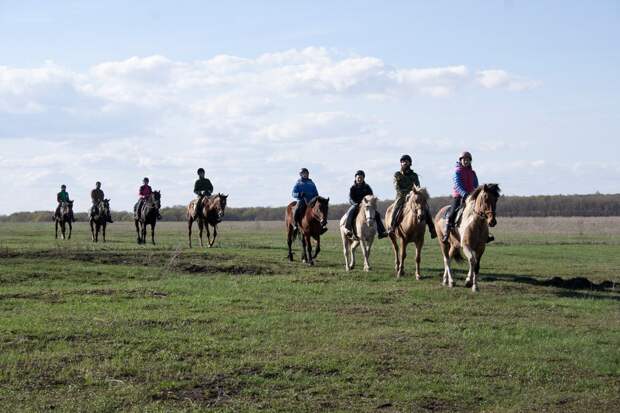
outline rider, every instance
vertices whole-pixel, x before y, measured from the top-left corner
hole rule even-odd
[[[145,177],[143,180],[143,185],[139,189],[139,199],[136,205],[136,211],[135,209],[136,216],[139,216],[142,207],[144,203],[153,193],[152,189],[149,184],[149,178]],[[158,210],[157,219],[162,219],[162,218]]]
[[[353,185],[351,186],[349,194],[349,202],[351,205],[347,213],[347,218],[345,223],[346,233],[347,237],[352,237],[354,235],[352,230],[355,217],[356,217],[359,206],[363,199],[367,195],[373,195],[373,192],[371,188],[365,181],[365,172],[362,170],[358,170],[355,174],[355,180]],[[387,233],[380,217],[379,211],[375,211],[375,219],[377,224],[378,238],[383,238],[387,236]]]
[[[105,197],[104,193],[101,189],[101,182],[97,181],[96,186],[91,192],[91,200],[92,204],[90,213],[93,217],[98,211],[98,205],[103,201]],[[110,213],[106,218],[107,222],[113,223]]]
[[[68,192],[66,190],[66,185],[62,184],[61,186],[61,190],[57,195],[57,199],[58,205],[55,211],[55,217],[60,216],[60,211],[61,203],[64,202],[70,203],[74,202],[70,200]],[[70,216],[71,222],[75,222],[75,220],[72,209],[70,209]]]
[[[478,179],[476,174],[471,165],[472,159],[471,152],[463,151],[458,159],[453,177],[453,189],[451,207],[450,213],[446,222],[442,239],[445,243],[449,238],[450,232],[454,229],[456,217],[459,209],[465,202],[468,195],[478,187]],[[494,237],[489,235],[487,242],[493,241]]]
[[[209,179],[205,177],[205,171],[203,168],[199,168],[197,171],[199,178],[195,183],[194,188],[194,192],[197,196],[197,198],[193,214],[193,218],[196,219],[201,212],[201,207],[203,199],[211,195],[213,191],[213,186]]]
[[[420,186],[418,175],[411,169],[412,159],[409,155],[406,154],[401,156],[400,161],[401,169],[394,174],[394,182],[396,193],[395,206],[392,215],[391,223],[387,233],[389,234],[393,233],[398,225],[400,217],[401,211],[406,201],[406,197],[413,188],[414,185],[418,187]],[[427,207],[424,212],[429,231],[431,238],[436,238],[437,235],[435,230],[433,221],[430,212]]]
[[[304,212],[309,201],[318,196],[318,191],[313,181],[309,177],[309,172],[307,168],[302,168],[299,173],[300,177],[293,188],[292,193],[293,198],[297,199],[296,207],[293,215],[294,219],[294,231],[298,231],[298,226]],[[323,227],[321,233],[327,231],[327,227]]]

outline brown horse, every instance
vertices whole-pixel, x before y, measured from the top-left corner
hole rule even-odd
[[[105,199],[99,202],[96,206],[96,213],[91,213],[89,221],[91,232],[92,242],[98,242],[98,238],[100,230],[102,234],[102,239],[105,244],[106,240],[106,228],[108,220],[110,213],[109,199]]]
[[[320,235],[324,232],[324,228],[327,222],[329,198],[324,198],[318,195],[308,203],[306,209],[299,225],[299,231],[301,232],[302,256],[302,261],[310,265],[314,265],[314,260],[318,255],[320,251]],[[292,242],[298,234],[294,230],[294,218],[293,216],[294,208],[297,202],[293,201],[288,205],[285,215],[285,224],[287,231],[288,259],[293,262]],[[316,249],[313,257],[312,250],[311,240],[313,237],[316,241]]]
[[[450,265],[451,259],[461,260],[460,249],[462,249],[469,262],[469,271],[465,283],[466,287],[471,287],[473,292],[478,291],[478,280],[481,258],[485,250],[489,232],[487,228],[496,226],[496,204],[500,196],[500,187],[496,184],[484,184],[475,189],[467,198],[460,224],[457,230],[452,231],[447,242],[441,241],[444,232],[447,206],[443,207],[437,214],[435,218],[435,224],[438,234],[438,238],[444,261],[444,271],[442,283],[450,287],[454,286]]]
[[[416,255],[415,259],[416,267],[415,275],[417,280],[421,279],[420,270],[421,252],[424,242],[425,229],[427,224],[425,218],[428,207],[429,194],[425,188],[419,188],[414,186],[413,190],[407,195],[407,199],[402,210],[402,217],[399,225],[390,237],[395,257],[395,268],[397,279],[404,274],[404,263],[406,256],[406,250],[408,243],[413,242],[416,248]],[[386,222],[391,222],[394,205],[390,205],[386,212]]]
[[[58,239],[58,228],[60,225],[62,239],[71,239],[72,229],[73,203],[73,201],[69,201],[67,202],[61,202],[59,209],[59,214],[55,214],[54,218],[55,224],[55,238]],[[66,223],[69,227],[69,232],[67,237],[65,237],[66,233]]]
[[[212,247],[215,241],[217,234],[217,226],[222,220],[224,216],[228,195],[224,195],[220,193],[216,195],[202,198],[201,206],[197,218],[194,218],[194,213],[197,201],[196,199],[192,200],[187,207],[188,229],[189,247],[192,248],[192,226],[194,221],[197,221],[199,232],[200,246],[203,247],[203,228],[206,228],[207,236],[208,246]],[[209,225],[213,226],[213,239],[210,239],[210,234]]]
[[[158,213],[161,206],[161,196],[160,191],[153,191],[149,198],[145,200],[139,210],[136,209],[134,218],[137,235],[137,244],[146,244],[147,225],[151,225],[151,234],[152,244],[155,244],[154,236]]]

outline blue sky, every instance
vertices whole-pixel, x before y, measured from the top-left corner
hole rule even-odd
[[[433,196],[450,192],[450,174],[457,153],[466,148],[474,152],[474,166],[483,182],[500,182],[506,194],[617,193],[620,179],[619,143],[620,2],[436,1],[246,2],[66,2],[0,1],[0,185],[21,197],[0,200],[0,213],[31,209],[42,193],[52,203],[59,184],[67,183],[80,211],[88,208],[88,192],[94,180],[101,180],[114,208],[129,209],[142,176],[149,175],[154,186],[162,190],[165,205],[188,203],[195,169],[203,165],[219,191],[229,192],[232,206],[281,205],[288,201],[298,168],[308,166],[322,194],[344,203],[355,169],[366,169],[367,179],[381,198],[393,197],[391,177],[401,153],[412,153],[416,170]]]

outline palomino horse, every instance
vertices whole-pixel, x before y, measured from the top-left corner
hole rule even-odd
[[[370,195],[366,195],[361,202],[354,221],[354,226],[357,239],[352,239],[346,235],[347,230],[345,226],[347,215],[345,214],[340,221],[340,229],[343,245],[343,250],[345,261],[345,269],[348,271],[354,268],[355,264],[355,251],[361,244],[364,261],[364,271],[368,272],[370,268],[369,262],[370,250],[377,231],[375,218],[378,200],[376,196]]]
[[[197,200],[195,199],[190,202],[187,208],[189,248],[192,248],[192,226],[195,219],[198,225],[199,231],[200,246],[203,247],[203,228],[206,228],[207,236],[208,246],[212,247],[215,241],[217,234],[217,226],[223,219],[227,202],[228,195],[219,194],[203,198],[197,218],[194,218],[194,212]],[[213,239],[210,239],[210,234],[209,225],[213,226]]]
[[[393,233],[390,234],[390,239],[392,244],[395,257],[395,268],[397,279],[404,274],[404,262],[407,255],[406,252],[407,244],[411,242],[415,243],[416,251],[415,261],[416,265],[415,275],[417,280],[421,279],[420,270],[421,252],[424,242],[425,229],[427,224],[425,218],[426,214],[425,211],[428,207],[429,194],[425,188],[414,187],[408,195],[401,212],[402,216],[400,223]],[[386,212],[386,222],[391,222],[394,205],[390,205]]]
[[[451,258],[461,260],[460,249],[462,249],[469,262],[469,271],[465,283],[466,287],[471,287],[473,292],[478,291],[478,280],[481,258],[485,250],[489,232],[487,228],[496,226],[496,204],[501,192],[498,184],[484,184],[475,189],[467,198],[458,231],[452,231],[447,242],[441,242],[445,226],[445,218],[447,206],[443,207],[434,218],[444,262],[444,271],[442,283],[450,287],[454,285],[450,266]]]
[[[92,240],[94,242],[98,242],[98,237],[101,229],[102,235],[102,239],[105,244],[106,240],[106,229],[107,223],[110,213],[109,199],[105,199],[96,204],[96,213],[91,213],[89,220],[90,227]]]
[[[327,222],[329,198],[324,198],[318,195],[308,203],[304,214],[299,225],[299,229],[301,233],[302,255],[302,261],[310,265],[314,265],[314,260],[318,255],[320,251],[320,236]],[[294,219],[293,214],[296,201],[292,201],[288,206],[285,215],[285,223],[287,230],[288,257],[290,261],[293,261],[292,243],[297,235],[294,230]],[[312,254],[311,238],[316,239],[316,248],[314,256]]]
[[[73,201],[68,202],[61,202],[59,210],[59,214],[54,216],[55,224],[55,238],[58,239],[58,228],[60,224],[62,240],[71,238],[72,228],[72,215]],[[67,237],[65,238],[66,232],[66,223],[69,227],[69,232]]]
[[[153,191],[150,197],[145,200],[140,209],[136,211],[135,222],[136,231],[138,236],[137,239],[138,244],[145,244],[146,242],[147,225],[151,225],[151,234],[152,244],[155,244],[154,237],[158,213],[161,206],[161,196],[160,191]]]

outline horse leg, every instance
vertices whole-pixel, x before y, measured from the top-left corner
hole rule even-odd
[[[308,235],[306,238],[306,244],[308,261],[307,263],[312,266],[314,265],[313,257],[312,252],[312,248],[311,237]]]
[[[192,234],[193,218],[190,216],[188,219],[188,234],[189,248],[192,248]]]
[[[395,269],[397,277],[399,277],[399,273],[398,273],[400,265],[399,256],[399,251],[397,242],[395,234],[390,234],[390,236],[389,236],[393,249],[395,260]]]
[[[318,255],[320,251],[320,236],[319,236],[316,241],[316,246],[315,253],[313,257],[314,258],[316,258]]]
[[[200,219],[198,219],[199,236],[200,242],[200,246],[203,247],[204,247],[203,238],[204,222]],[[208,228],[207,229],[208,231]]]
[[[107,225],[105,221],[104,222],[102,225],[102,233],[103,243],[107,242],[106,241],[106,225]]]
[[[92,242],[95,242],[95,237],[94,224],[92,220],[89,223],[91,231],[91,238]]]
[[[359,245],[359,241],[352,241],[350,247],[350,269],[352,269],[354,268],[356,263],[355,256],[356,249],[357,249]]]
[[[306,242],[305,235],[302,234],[300,238],[300,240],[302,248],[302,257],[301,259],[303,263],[306,263],[308,260],[307,255]]]
[[[293,231],[291,226],[287,226],[287,239],[288,253],[288,257],[289,261],[293,261],[292,242],[293,244]]]
[[[64,221],[61,221],[60,225],[61,227],[61,234],[62,240],[65,240],[66,230],[66,225]]]
[[[68,239],[71,239],[72,229],[72,223],[70,218],[68,222],[69,226],[69,230]]]
[[[421,278],[420,269],[421,257],[421,253],[423,245],[423,240],[415,243],[416,252],[415,261],[416,268],[416,272],[415,277],[416,275],[416,280],[420,280]]]
[[[141,236],[140,238],[141,230],[139,224],[139,223],[136,219],[135,221],[135,225],[137,237],[137,243],[140,244],[141,242]]]
[[[151,225],[151,232],[152,244],[155,245],[155,220]]]
[[[361,245],[364,261],[364,269],[365,273],[370,271],[369,258],[370,247],[365,240],[362,239],[360,243]]]
[[[147,228],[148,223],[144,222],[142,223],[141,224],[141,235],[142,243],[145,244],[146,244]]]
[[[348,271],[350,270],[349,265],[349,255],[350,243],[348,239],[341,230],[342,241],[343,249],[343,253],[345,261],[345,270]]]
[[[463,249],[464,255],[467,257],[469,265],[469,269],[467,277],[465,281],[465,287],[471,287],[473,292],[475,292],[478,290],[477,283],[475,275],[475,268],[477,260],[475,251],[468,246],[463,245]]]
[[[58,220],[55,220],[55,239],[59,238],[58,237]]]
[[[406,252],[407,242],[405,238],[401,238],[400,243],[400,265],[398,273],[399,277],[405,275],[404,266],[405,259],[407,255]]]
[[[212,240],[208,240],[209,244],[208,243],[209,247],[212,247],[214,244],[217,234],[217,227],[215,226],[213,226],[213,236]],[[207,227],[208,229],[208,225],[207,223]]]

